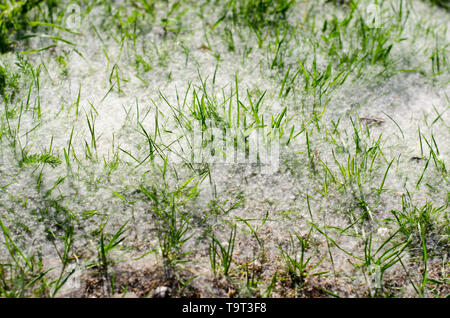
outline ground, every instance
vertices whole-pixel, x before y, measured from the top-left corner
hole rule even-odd
[[[450,121],[449,4],[445,1],[318,1],[296,0],[159,1],[141,0],[106,1],[18,0],[0,3],[0,297],[449,297],[448,269],[450,181],[447,168],[450,160]]]

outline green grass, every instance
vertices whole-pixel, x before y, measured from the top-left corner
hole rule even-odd
[[[450,8],[450,4],[448,0],[431,0],[430,2],[436,5],[446,9],[449,10]]]
[[[449,47],[443,22],[448,15],[447,1],[377,1],[382,14],[377,21],[368,18],[368,1],[327,1],[322,7],[308,1],[293,0],[163,1],[129,0],[119,4],[102,0],[88,3],[84,1],[37,0],[0,2],[0,227],[0,297],[57,297],[69,294],[110,296],[131,290],[141,296],[153,294],[149,287],[171,286],[171,296],[234,297],[448,297],[449,178],[447,140],[450,132],[448,124]],[[263,147],[279,145],[279,168],[268,173],[266,167],[277,162],[277,158],[264,158]],[[257,143],[261,147],[256,154],[250,150]],[[131,274],[125,274],[130,266],[136,270]],[[137,283],[148,278],[152,284]],[[74,292],[72,282],[80,283]]]

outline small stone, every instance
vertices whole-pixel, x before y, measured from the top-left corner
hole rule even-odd
[[[171,290],[172,289],[166,286],[160,286],[156,288],[153,295],[153,298],[165,298],[169,297]]]

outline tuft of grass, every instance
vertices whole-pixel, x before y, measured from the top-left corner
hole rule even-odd
[[[286,19],[287,12],[294,3],[294,0],[232,0],[228,2],[227,6],[231,8],[233,15],[233,22],[242,22],[256,29],[260,29],[266,26],[273,26],[278,24]]]
[[[60,289],[63,287],[68,280],[75,272],[75,268],[70,271],[67,271],[67,268],[70,264],[72,257],[72,252],[74,240],[73,237],[73,229],[71,226],[66,232],[64,239],[64,245],[62,253],[58,250],[54,241],[52,240],[62,265],[58,278],[52,283],[53,287],[50,293],[50,297],[55,297]]]
[[[230,272],[231,266],[233,259],[233,252],[235,247],[236,229],[235,224],[231,229],[229,238],[226,244],[220,242],[214,235],[210,235],[211,240],[209,246],[209,255],[211,267],[215,276],[216,276],[220,266],[221,271],[225,277],[228,277]]]
[[[8,254],[10,261],[0,263],[0,297],[14,298],[19,297],[37,297],[45,295],[47,288],[45,276],[50,270],[44,271],[41,255],[27,255],[14,241],[9,230],[0,219],[0,227],[3,235],[5,247],[7,248]]]
[[[401,260],[401,255],[411,240],[403,241],[395,241],[394,239],[399,231],[396,231],[389,237],[374,251],[373,246],[373,236],[372,232],[364,241],[364,262],[359,266],[362,266],[363,273],[367,283],[369,297],[378,297],[384,294],[384,276],[388,269],[393,266]],[[365,276],[367,272],[369,277]]]
[[[15,38],[26,30],[28,26],[28,13],[39,6],[44,0],[13,0],[11,1],[2,1],[0,4],[0,53],[4,53],[12,49],[16,40]]]
[[[38,164],[47,164],[51,166],[51,167],[55,167],[61,164],[61,159],[58,158],[58,157],[48,153],[34,154],[32,154],[24,153],[22,160],[19,162],[19,166],[22,167],[27,165]]]
[[[410,39],[409,11],[413,12],[410,1],[375,1],[382,9],[381,24],[375,27],[364,11],[371,1],[328,0],[326,15],[314,2],[289,0],[166,1],[132,0],[121,3],[108,1],[71,1],[67,3],[83,6],[82,18],[90,24],[80,35],[61,24],[71,12],[65,12],[63,0],[12,0],[0,2],[0,52],[8,52],[24,44],[26,51],[16,54],[14,67],[8,60],[13,54],[0,56],[0,142],[0,195],[0,217],[27,217],[26,222],[13,221],[30,236],[14,242],[10,230],[1,226],[6,248],[0,266],[0,296],[58,296],[73,273],[74,246],[95,240],[97,252],[93,265],[111,294],[121,281],[120,273],[113,270],[113,253],[130,234],[126,223],[108,234],[103,217],[122,217],[131,213],[134,225],[151,236],[146,241],[134,236],[136,245],[157,242],[148,253],[158,253],[167,281],[179,280],[183,291],[192,279],[183,275],[193,258],[202,265],[209,263],[215,279],[224,277],[240,297],[271,296],[283,279],[305,292],[310,277],[322,275],[318,266],[332,266],[338,291],[342,270],[358,296],[389,296],[389,273],[400,262],[418,296],[428,296],[428,284],[446,285],[446,273],[433,281],[435,261],[448,246],[447,150],[440,143],[446,136],[445,111],[436,105],[430,124],[417,121],[421,156],[411,158],[423,164],[413,185],[420,202],[415,204],[404,195],[401,208],[392,212],[391,219],[382,219],[410,182],[407,164],[410,131],[403,118],[397,122],[366,99],[390,92],[389,83],[406,88],[411,80],[384,82],[400,72],[417,72],[418,83],[423,76],[437,87],[448,72],[447,46],[444,29],[425,22],[422,27],[416,17],[417,41]],[[302,204],[288,196],[279,204],[256,192],[262,189],[273,195],[270,186],[285,177],[285,167],[293,174],[286,179],[305,196],[312,228],[305,236],[288,234],[286,220],[302,223],[302,219],[289,218],[273,219],[264,231],[250,223],[260,218],[247,218],[249,213],[258,214],[274,210],[276,216],[285,203],[300,211]],[[234,151],[225,164],[250,158],[251,132],[261,128],[264,144],[283,140],[282,155],[286,160],[274,176],[247,174],[250,165],[223,169],[219,164],[210,165],[208,159],[224,154],[225,145],[232,144]],[[53,244],[60,261],[56,280],[48,282],[39,253],[28,255],[18,246],[40,234],[48,235],[41,246]],[[79,60],[70,60],[76,44],[61,37],[60,31],[91,39],[100,46],[88,71]],[[234,223],[221,234],[211,229],[230,218],[245,225],[239,235],[256,243],[251,259],[240,259],[246,246],[236,243],[237,227]],[[59,135],[54,148],[42,151],[41,135],[74,117],[63,133],[68,139],[62,149]],[[112,148],[107,144],[110,125],[101,121],[123,101],[125,114],[109,114],[118,120],[125,118],[119,131],[112,131]],[[97,202],[104,190],[123,200],[120,216],[110,215],[111,204]],[[383,113],[393,122],[352,116],[358,108]],[[377,233],[385,221],[394,223],[396,233],[379,243]],[[61,94],[72,81],[71,69],[78,67],[85,84],[67,87],[76,97]],[[359,271],[348,273],[336,253],[342,253]],[[87,97],[98,94],[96,102],[79,117]],[[64,100],[56,117],[52,117],[54,95]],[[86,222],[97,222],[95,232],[79,235]],[[44,226],[44,234],[26,226],[35,221]],[[42,48],[27,47],[27,38],[44,43]],[[402,259],[406,247],[412,257],[406,267]],[[105,61],[104,75],[91,77]],[[201,132],[201,139],[190,138],[197,126]],[[398,144],[392,130],[398,128],[402,138]],[[62,89],[53,91],[56,73]],[[60,165],[62,153],[68,166],[50,170]],[[363,274],[368,287],[356,284]],[[403,90],[394,99],[402,99],[410,90]],[[101,78],[105,81],[92,88],[92,81]],[[278,255],[281,261],[264,267]],[[178,96],[178,88],[187,86],[186,92]],[[401,289],[406,293],[408,283],[403,279]],[[127,163],[119,150],[134,160]],[[429,0],[443,7],[444,0]],[[277,246],[273,239],[289,241]],[[321,236],[312,240],[314,228]],[[280,238],[272,237],[274,225]],[[323,214],[323,224],[314,225]],[[272,282],[266,274],[273,269]],[[205,198],[209,189],[214,199]],[[182,160],[172,162],[171,154]],[[261,164],[262,152],[255,155]],[[242,195],[251,191],[251,200]],[[199,186],[209,176],[209,184]],[[99,152],[108,148],[108,156]],[[32,188],[37,178],[37,192]]]
[[[427,0],[433,4],[443,8],[447,10],[450,10],[450,1],[446,0]]]
[[[183,186],[171,193],[167,193],[167,191],[163,191],[157,192],[155,185],[151,191],[141,184],[140,190],[152,204],[153,211],[156,221],[158,232],[158,240],[161,253],[164,263],[166,271],[166,275],[170,277],[172,270],[178,269],[178,266],[186,262],[187,256],[191,254],[191,251],[183,251],[184,246],[192,236],[190,232],[191,228],[191,223],[189,215],[182,212],[178,207],[178,202],[179,198],[187,188],[193,177],[185,182]],[[189,196],[194,194],[191,189]]]
[[[436,207],[430,202],[425,203],[423,206],[419,207],[413,204],[409,195],[402,194],[402,210],[392,210],[391,212],[394,216],[398,224],[400,232],[407,238],[412,238],[412,248],[416,248],[421,245],[420,243],[426,240],[429,241],[436,241],[437,244],[445,244],[446,240],[448,245],[448,238],[446,238],[445,227],[441,222],[441,217],[444,216],[448,208],[448,204]]]
[[[97,249],[97,261],[88,265],[88,268],[97,268],[102,276],[105,284],[108,295],[112,295],[114,288],[114,280],[115,276],[114,273],[111,274],[109,269],[110,265],[114,263],[114,260],[108,255],[116,248],[127,238],[124,234],[130,229],[127,227],[128,221],[123,224],[114,234],[105,233],[104,229],[107,223],[108,219],[101,224],[96,233],[100,235],[99,241]]]
[[[325,274],[326,272],[313,272],[325,259],[326,255],[314,264],[311,264],[312,256],[307,257],[307,251],[311,246],[311,235],[313,228],[311,228],[307,235],[303,237],[297,234],[295,236],[297,243],[291,235],[291,242],[293,252],[288,251],[280,246],[279,247],[282,257],[285,261],[289,276],[293,283],[300,288],[304,286],[308,278],[308,277],[319,276]],[[296,248],[297,244],[299,245],[299,249]]]

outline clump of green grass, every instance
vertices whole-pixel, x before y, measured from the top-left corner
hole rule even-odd
[[[450,10],[450,1],[448,0],[428,0],[432,3],[436,5],[446,9],[449,10]]]
[[[0,219],[0,226],[4,239],[4,243],[9,255],[9,261],[2,260],[0,264],[0,297],[6,297],[10,298],[17,297],[37,297],[43,295],[46,291],[47,287],[45,281],[45,275],[49,272],[43,270],[42,255],[27,255],[14,241],[9,229],[8,229]]]
[[[21,75],[17,72],[12,71],[8,66],[2,66],[0,63],[0,95],[7,104],[13,101],[19,89],[19,78]]]
[[[161,254],[165,268],[167,278],[171,277],[174,271],[187,261],[187,257],[191,254],[191,251],[184,251],[184,246],[193,237],[191,232],[192,226],[190,213],[186,213],[180,209],[184,202],[195,197],[197,194],[195,184],[186,195],[185,191],[190,188],[189,184],[195,178],[190,178],[179,188],[174,191],[168,191],[168,189],[157,189],[154,185],[151,190],[141,185],[139,189],[152,204],[152,211],[156,222],[158,234],[158,240]],[[163,170],[163,178],[165,178],[165,170]]]
[[[232,0],[227,4],[232,7],[234,19],[240,19],[244,21],[249,25],[254,27],[271,26],[275,25],[286,19],[287,12],[294,2],[293,0],[274,0],[276,1],[268,0]]]
[[[103,281],[105,285],[108,296],[111,296],[114,290],[114,283],[115,275],[111,272],[110,268],[116,261],[110,256],[111,252],[115,249],[127,238],[124,234],[130,229],[127,226],[128,222],[125,222],[114,234],[106,233],[105,229],[108,219],[105,220],[95,232],[96,235],[100,235],[97,250],[97,261],[94,262],[88,265],[88,268],[93,268],[97,269],[102,277]]]
[[[73,241],[73,229],[71,226],[66,232],[63,238],[64,242],[64,245],[61,253],[57,247],[54,240],[52,242],[60,259],[62,266],[58,278],[51,284],[50,284],[52,288],[50,294],[51,297],[55,297],[60,289],[64,286],[67,281],[74,273],[76,269],[67,270],[72,258],[73,248],[74,239]]]
[[[43,153],[39,154],[25,154],[21,161],[19,162],[19,166],[22,167],[27,165],[38,164],[36,163],[43,164],[47,164],[53,167],[55,167],[61,164],[61,159],[49,153]]]
[[[71,264],[75,240],[91,240],[97,243],[93,268],[102,278],[110,294],[114,292],[115,270],[113,253],[125,239],[132,238],[126,225],[106,234],[105,224],[94,215],[110,214],[111,205],[84,199],[99,198],[104,188],[114,185],[113,193],[131,210],[133,226],[151,233],[149,239],[156,242],[150,253],[160,254],[166,281],[183,278],[183,270],[188,270],[193,256],[212,271],[220,289],[218,277],[226,279],[239,296],[260,297],[268,269],[275,272],[265,294],[269,296],[280,281],[287,281],[291,289],[302,290],[314,276],[320,276],[319,268],[332,266],[337,289],[345,267],[335,253],[343,252],[366,279],[368,294],[363,284],[357,288],[369,296],[387,296],[390,275],[407,251],[422,256],[424,273],[417,272],[418,257],[404,268],[419,296],[426,295],[427,272],[436,240],[446,239],[440,224],[448,206],[435,208],[435,198],[445,192],[428,195],[434,166],[439,173],[436,183],[447,181],[446,152],[437,146],[441,133],[426,138],[420,131],[421,161],[427,162],[415,190],[430,204],[414,206],[406,204],[388,220],[380,220],[401,185],[393,184],[400,171],[403,158],[390,152],[396,145],[387,123],[377,131],[361,118],[351,117],[351,126],[338,125],[350,112],[330,124],[329,117],[347,109],[339,104],[342,97],[363,104],[365,97],[346,95],[346,89],[355,87],[372,96],[379,93],[367,88],[398,73],[400,41],[406,47],[410,40],[403,34],[410,7],[403,0],[384,7],[384,23],[376,28],[363,14],[369,1],[332,1],[346,6],[326,6],[333,11],[326,14],[314,2],[289,0],[229,0],[221,4],[225,11],[218,21],[209,21],[202,11],[215,10],[219,1],[205,1],[197,7],[195,1],[163,1],[131,0],[121,4],[104,0],[91,4],[80,1],[69,2],[87,7],[90,22],[81,36],[101,41],[100,57],[107,60],[105,83],[109,89],[95,105],[85,99],[93,94],[89,75],[79,86],[75,104],[57,113],[80,119],[72,122],[68,147],[52,150],[53,138],[49,150],[31,153],[31,149],[42,149],[42,140],[37,140],[34,132],[47,133],[48,111],[54,105],[46,99],[62,93],[48,80],[57,66],[64,82],[71,81],[72,53],[54,44],[37,50],[30,49],[17,55],[16,69],[0,64],[0,92],[6,105],[0,112],[0,137],[11,144],[0,148],[0,155],[11,155],[12,167],[20,172],[19,182],[37,179],[37,193],[31,190],[30,199],[40,207],[25,217],[44,225],[44,245],[53,243],[62,265],[55,282],[46,282],[39,261],[21,257],[18,248],[0,264],[0,295],[13,296],[30,295],[56,296],[74,272]],[[313,228],[306,236],[290,235],[282,221],[275,226],[286,244],[264,244],[275,239],[270,230],[258,232],[246,217],[267,207],[277,215],[278,204],[245,199],[252,181],[246,177],[233,191],[219,189],[240,174],[210,167],[208,162],[196,165],[190,155],[199,147],[215,156],[223,149],[213,146],[222,135],[213,131],[230,129],[234,149],[245,148],[245,156],[250,155],[248,133],[261,127],[269,141],[280,136],[287,140],[284,149],[301,163],[293,168],[292,183],[304,189]],[[62,0],[21,1],[1,2],[4,7],[16,7],[16,16],[10,16],[11,11],[0,11],[2,20],[17,19],[17,24],[1,24],[6,50],[11,50],[26,30],[50,30],[42,39],[69,43],[53,31],[75,33],[59,24],[67,15],[51,11],[64,7]],[[104,164],[93,173],[89,168],[102,163],[101,150],[105,144],[103,115],[107,101],[114,110],[117,95],[127,100],[123,106],[126,116],[122,132],[113,132],[113,157],[103,157]],[[7,172],[9,165],[0,165],[0,195],[20,213],[28,198],[22,199],[9,185],[16,182]],[[234,222],[220,234],[214,226],[235,213],[242,216],[234,218],[246,225],[259,248],[243,262],[241,257],[248,231],[238,231]],[[129,104],[130,92],[136,88],[130,78],[129,65],[139,72],[138,78],[150,92],[152,105],[140,112],[138,100]],[[445,73],[447,67],[446,48],[436,37],[436,45],[425,62],[432,64],[433,77]],[[156,71],[165,74],[160,78],[176,88],[158,92],[147,81]],[[206,195],[198,186],[203,180],[208,175],[214,199],[209,207],[195,197]],[[195,126],[201,127],[202,138],[177,153],[176,143],[188,138]],[[376,232],[384,221],[394,223],[396,233],[379,243]],[[217,63],[213,73],[204,67],[196,80],[194,66],[202,65],[207,54],[213,55]],[[97,230],[82,237],[78,231],[91,216]],[[185,27],[190,22],[203,22],[203,33]],[[174,168],[177,164],[168,155],[174,153],[183,158],[182,169]],[[236,69],[224,69],[230,56],[241,63],[233,63]],[[48,169],[60,165],[63,152],[68,169]],[[178,96],[177,87],[188,84],[185,96]],[[429,160],[424,158],[422,144],[430,148]],[[288,199],[279,202],[300,209],[298,204]],[[22,58],[40,52],[40,61]],[[84,139],[77,127],[82,122],[87,131]],[[145,42],[149,33],[158,39],[151,44]],[[237,192],[239,201],[228,208],[231,199]],[[85,120],[77,115],[90,105]],[[345,212],[326,219],[326,212]],[[352,271],[349,278],[355,288],[357,279]],[[323,236],[316,240],[311,234],[314,229]],[[202,46],[191,39],[204,36]],[[443,120],[445,114],[441,112],[432,124]],[[123,162],[124,154],[134,159],[131,163]],[[279,174],[263,177],[266,181],[278,178]],[[4,234],[5,240],[12,247],[11,235]],[[180,188],[172,187],[181,180],[187,180]],[[132,173],[122,168],[136,164]],[[314,224],[323,213],[324,224]],[[27,34],[25,38],[42,37],[37,34]],[[251,77],[244,74],[255,65]],[[388,116],[398,126],[404,139],[409,136]],[[117,182],[127,184],[117,191]],[[168,144],[167,136],[178,138]],[[277,256],[279,263],[267,264]],[[133,243],[142,244],[137,234]],[[227,84],[223,79],[227,74],[231,79]],[[131,139],[121,139],[128,131]],[[20,184],[27,193],[28,184]],[[222,175],[215,180],[214,171]],[[202,180],[192,185],[196,177]],[[202,237],[196,237],[199,227]],[[26,146],[21,143],[26,135]],[[251,206],[242,207],[244,201]]]
[[[372,242],[373,236],[371,232],[364,242],[364,258],[362,263],[356,266],[362,268],[364,277],[365,277],[368,289],[368,296],[372,297],[389,296],[389,293],[386,293],[385,288],[384,276],[388,270],[400,261],[402,254],[409,242],[409,239],[405,242],[401,240],[396,241],[395,238],[398,233],[398,231],[389,237],[374,251],[375,248]]]
[[[306,283],[308,278],[325,274],[327,272],[313,272],[324,260],[325,256],[315,263],[316,264],[311,263],[312,255],[308,257],[308,251],[311,247],[312,243],[311,235],[313,228],[311,228],[307,235],[303,237],[297,234],[295,236],[297,240],[295,240],[291,235],[290,245],[291,251],[285,249],[280,246],[281,255],[285,262],[289,277],[296,287],[302,288]]]
[[[3,97],[5,93],[6,83],[6,72],[4,68],[0,66],[0,93]]]
[[[231,266],[233,259],[233,252],[235,247],[236,227],[237,226],[233,226],[231,230],[229,238],[227,243],[223,244],[213,235],[211,235],[211,241],[209,245],[209,255],[211,267],[215,276],[216,276],[219,269],[221,269],[224,276],[228,278],[230,272]]]
[[[437,247],[437,246],[449,243],[448,238],[448,232],[446,236],[445,231],[447,227],[442,224],[441,217],[443,214],[445,217],[445,212],[449,204],[435,207],[429,201],[419,208],[411,202],[411,197],[407,195],[402,195],[402,209],[391,211],[395,218],[399,226],[399,231],[407,238],[412,238],[411,247],[417,250],[421,245],[422,241],[426,239],[429,243],[429,246]],[[448,220],[444,220],[444,222],[448,222]]]
[[[19,0],[20,1],[14,0],[10,1],[2,1],[0,4],[0,52],[4,53],[12,49],[12,48],[15,43],[15,38],[22,33],[28,27],[27,14],[34,8],[38,7],[43,0],[25,0],[27,1]]]

